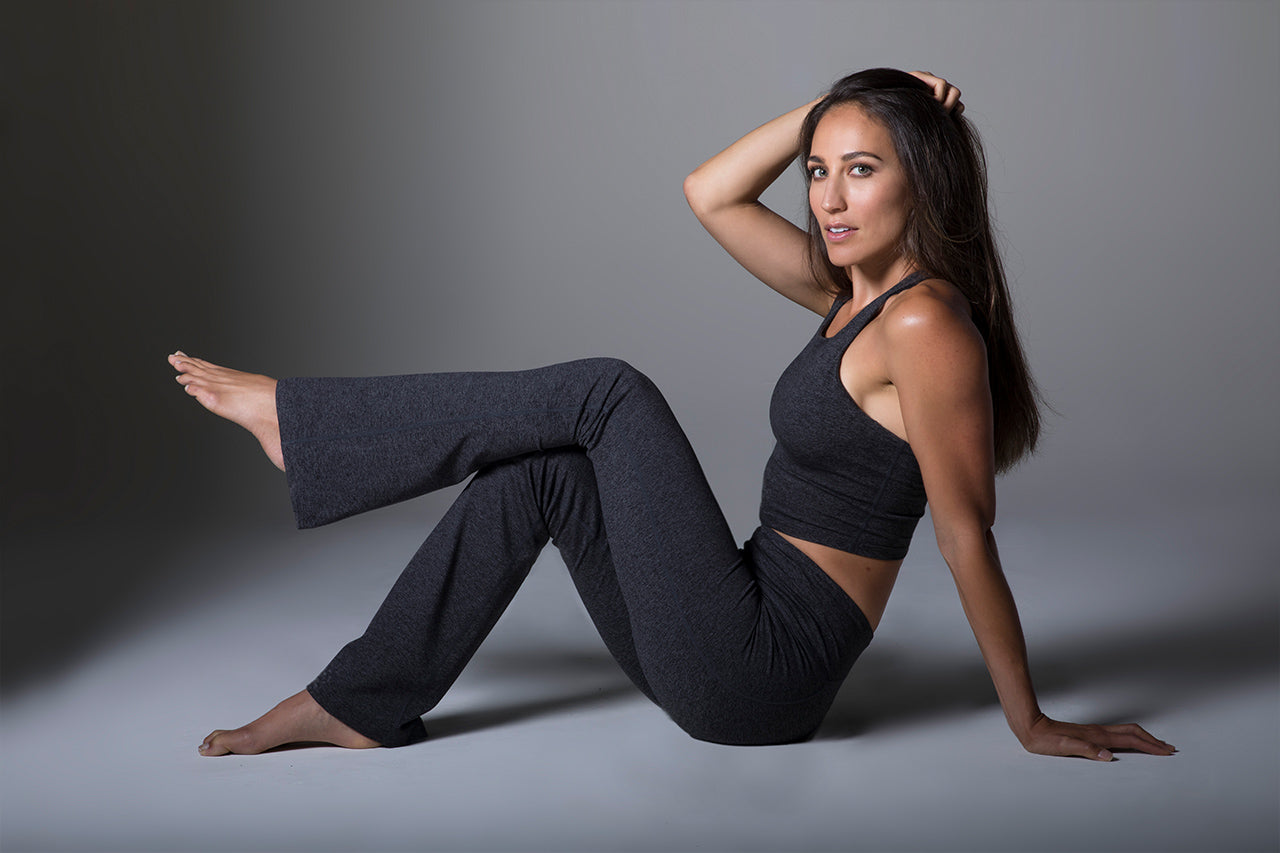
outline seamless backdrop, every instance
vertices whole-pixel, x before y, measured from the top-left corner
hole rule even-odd
[[[1276,386],[1280,202],[1277,11],[1269,2],[1014,2],[574,2],[472,3],[5,3],[3,20],[4,318],[5,542],[67,540],[70,529],[131,541],[199,514],[278,517],[281,492],[240,436],[196,412],[171,386],[163,355],[176,348],[277,375],[509,368],[603,353],[628,358],[656,379],[683,420],[736,529],[749,531],[770,439],[765,415],[769,387],[815,322],[743,273],[700,229],[681,197],[682,176],[741,133],[814,95],[847,70],[877,65],[932,69],[956,82],[987,145],[992,195],[1028,351],[1054,414],[1041,456],[1002,482],[1003,512],[1078,516],[1168,505],[1171,519],[1192,519],[1203,505],[1277,503]],[[173,568],[109,549],[88,563],[6,567],[5,632],[49,628],[48,596],[67,583],[84,583],[99,603],[61,602],[87,624],[109,618],[113,597]],[[805,202],[794,172],[765,199],[797,219]],[[6,677],[23,671],[31,644],[5,642]]]
[[[987,147],[992,195],[1026,347],[1053,412],[1042,454],[1001,481],[1002,519],[1029,520],[1072,537],[1137,516],[1186,533],[1243,509],[1262,517],[1280,510],[1275,321],[1280,315],[1280,6],[1248,0],[695,2],[77,2],[20,0],[0,8],[0,272],[3,276],[3,683],[8,694],[50,681],[120,622],[157,581],[209,584],[200,567],[165,556],[225,531],[289,523],[283,487],[246,436],[198,411],[175,387],[163,356],[175,349],[280,376],[512,368],[604,353],[628,359],[656,379],[681,417],[735,528],[744,538],[754,524],[760,474],[770,446],[766,403],[772,383],[818,321],[744,274],[699,228],[680,194],[685,174],[745,131],[812,97],[846,71],[880,65],[933,70],[956,83]],[[1273,576],[1280,552],[1274,526],[1236,537],[1247,558],[1217,568],[1224,584]],[[805,204],[797,171],[769,191],[765,201],[798,221]],[[916,549],[932,546],[924,525]]]

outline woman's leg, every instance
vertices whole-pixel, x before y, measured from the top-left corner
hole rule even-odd
[[[864,618],[834,582],[810,562],[795,563],[779,537],[759,536],[746,553],[738,549],[690,446],[662,396],[648,379],[621,361],[590,359],[533,370],[507,373],[437,374],[363,379],[283,379],[276,390],[285,461],[295,513],[300,526],[314,526],[436,489],[500,459],[557,448],[577,448],[590,460],[613,567],[643,679],[652,697],[689,733],[703,739],[739,743],[775,742],[800,738],[814,729],[853,659],[870,638]],[[508,598],[495,594],[499,611]]]
[[[650,693],[632,642],[630,621],[609,552],[592,465],[581,451],[565,450],[519,456],[480,470],[410,561],[362,636],[346,645],[307,689],[323,708],[355,729],[388,747],[421,740],[426,734],[419,718],[441,700],[509,603],[547,541],[553,538],[590,614],[611,653],[641,690]]]
[[[519,373],[434,375],[345,380],[285,380],[276,388],[284,460],[299,526],[312,526],[438,488],[496,460],[555,447],[580,447],[592,462],[612,560],[644,678],[654,698],[690,733],[706,739],[750,743],[796,739],[815,727],[839,679],[870,636],[851,630],[862,617],[834,583],[812,564],[789,565],[792,556],[764,539],[746,558],[736,548],[686,439],[653,384],[621,361],[594,359]],[[762,556],[781,571],[760,571],[751,559]],[[827,612],[818,619],[806,609],[814,596]]]
[[[204,754],[257,752],[288,742],[311,740],[347,746],[406,745],[426,736],[419,717],[437,704],[503,612],[547,541],[553,539],[593,620],[611,653],[641,690],[649,694],[632,641],[630,623],[610,557],[591,464],[579,450],[564,450],[519,457],[490,466],[476,475],[410,561],[362,636],[347,644],[310,686],[245,729],[213,733]],[[319,723],[330,727],[318,733]]]
[[[168,358],[179,373],[177,379],[204,407],[252,431],[273,463],[286,470],[298,526],[313,527],[455,483],[490,463],[534,452],[570,446],[586,450],[606,488],[606,513],[640,523],[624,525],[641,552],[673,551],[688,557],[732,558],[734,543],[691,447],[662,396],[646,377],[616,359],[590,359],[521,372],[431,374],[357,379],[275,379],[230,370],[177,352]],[[647,519],[661,532],[665,521],[676,521],[681,529],[652,535],[639,530]]]

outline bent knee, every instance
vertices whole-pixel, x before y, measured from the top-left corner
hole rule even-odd
[[[597,389],[605,392],[606,399],[615,403],[625,399],[641,400],[648,404],[655,404],[665,405],[666,401],[657,385],[643,372],[625,360],[611,357],[597,357],[583,360],[580,364],[591,374],[592,381]]]
[[[621,387],[627,387],[633,385],[652,385],[651,380],[641,371],[625,360],[613,357],[594,357],[581,360],[577,363],[593,374],[594,378],[600,381],[606,381]]]

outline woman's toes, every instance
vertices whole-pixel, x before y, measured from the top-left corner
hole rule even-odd
[[[190,357],[181,352],[177,352],[168,357],[168,361],[174,369],[184,373],[195,372],[208,372],[215,367],[209,363],[197,358]]]
[[[265,743],[256,734],[252,725],[233,730],[217,730],[209,735],[199,749],[200,755],[211,756],[231,754],[250,755],[259,753],[277,744]]]
[[[202,743],[198,746],[198,752],[204,756],[214,756],[227,754],[231,751],[220,744],[219,741],[222,735],[227,733],[223,730],[216,730],[206,737]]]

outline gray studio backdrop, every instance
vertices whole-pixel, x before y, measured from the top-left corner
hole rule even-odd
[[[680,194],[683,175],[743,132],[812,97],[845,71],[877,65],[932,69],[957,83],[988,148],[992,194],[1029,354],[1054,414],[1042,455],[1003,481],[1002,512],[1071,525],[1093,513],[1168,512],[1171,524],[1193,524],[1201,507],[1237,501],[1277,505],[1276,385],[1280,203],[1279,6],[1265,2],[569,2],[445,3],[5,3],[2,123],[4,243],[5,674],[70,640],[56,626],[109,622],[116,604],[157,574],[178,572],[155,542],[208,535],[209,521],[289,523],[282,486],[246,437],[200,413],[179,392],[162,357],[175,348],[282,376],[514,368],[603,353],[629,359],[659,382],[685,424],[736,531],[749,534],[770,439],[765,411],[772,382],[818,321],[749,278],[701,231]],[[802,186],[793,173],[765,199],[793,218],[803,215]]]

